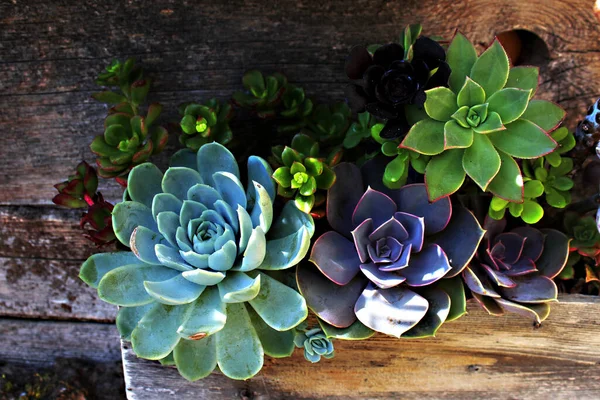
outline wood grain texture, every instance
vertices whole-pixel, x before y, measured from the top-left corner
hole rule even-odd
[[[51,184],[63,180],[80,159],[94,160],[87,146],[95,135],[101,133],[105,107],[90,100],[95,74],[114,57],[135,56],[142,61],[155,83],[150,98],[164,103],[171,110],[166,119],[174,118],[173,107],[183,101],[204,100],[214,96],[225,98],[241,86],[240,79],[244,70],[255,67],[283,71],[292,81],[304,85],[308,94],[320,100],[341,100],[344,86],[343,61],[351,45],[381,42],[395,39],[405,24],[417,21],[424,25],[427,33],[449,37],[459,28],[481,48],[498,33],[511,29],[528,29],[547,42],[551,59],[543,69],[540,96],[558,102],[570,112],[569,126],[573,127],[579,116],[600,93],[600,27],[593,12],[593,0],[546,1],[496,0],[403,0],[385,1],[358,0],[298,1],[291,0],[271,1],[186,2],[171,0],[152,1],[54,1],[28,0],[0,3],[0,147],[0,204],[48,204],[54,193]],[[114,184],[106,184],[101,188],[110,200],[118,198],[120,189]],[[239,123],[233,127],[235,134],[241,135],[252,129],[252,124]],[[154,160],[166,166],[166,156]]]
[[[186,382],[175,369],[162,367],[159,363],[137,359],[127,342],[122,344],[127,393],[130,400],[179,399],[313,399],[360,399],[367,398],[390,399],[469,399],[473,398],[500,399],[596,399],[600,397],[600,353],[593,350],[600,346],[600,299],[574,295],[561,297],[561,303],[554,306],[551,315],[540,328],[534,328],[528,321],[513,315],[502,317],[489,316],[473,304],[469,304],[469,315],[443,326],[435,339],[400,340],[380,335],[366,341],[335,341],[335,358],[315,364],[306,362],[298,349],[290,359],[265,359],[265,366],[258,376],[247,381],[232,381],[217,372],[198,382]]]

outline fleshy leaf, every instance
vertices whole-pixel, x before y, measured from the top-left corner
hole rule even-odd
[[[503,295],[503,297],[510,301],[521,303],[542,303],[550,301],[556,301],[558,292],[557,288],[553,281],[549,278],[544,276],[532,276],[520,277],[516,276],[511,278],[517,285],[510,288],[502,288],[500,289]]]
[[[267,325],[255,311],[251,308],[247,308],[251,321],[261,342],[265,354],[275,358],[280,358],[289,357],[293,352],[295,347],[294,342],[295,331],[292,329],[281,332],[274,329]]]
[[[121,203],[116,204],[112,213],[112,224],[115,234],[121,243],[127,246],[129,246],[131,234],[137,226],[143,226],[156,232],[158,229],[150,208],[147,207],[140,203],[130,201],[126,201]]]
[[[404,186],[401,190],[390,192],[398,206],[398,211],[424,218],[425,230],[426,235],[432,235],[445,229],[449,222],[452,212],[452,206],[449,198],[441,199],[431,203],[427,201],[427,191],[424,184],[412,184]],[[415,245],[415,249],[419,247]]]
[[[187,307],[187,314],[184,322],[178,327],[177,332],[182,338],[190,340],[199,340],[211,335],[221,330],[224,326],[226,321],[225,304],[221,300],[217,287],[208,287],[196,300]]]
[[[470,76],[477,83],[482,86],[488,98],[495,93],[504,87],[507,81],[509,73],[509,59],[504,49],[497,38],[487,50],[483,52],[475,62],[471,71]]]
[[[550,307],[547,303],[523,305],[499,298],[500,299],[494,299],[499,306],[505,311],[515,313],[534,320],[535,322],[540,323],[544,321],[548,316],[550,312]]]
[[[471,107],[479,105],[485,103],[486,93],[480,84],[474,81],[468,76],[467,76],[464,84],[458,93],[457,99],[457,103],[458,107],[465,107],[463,106]]]
[[[408,267],[402,270],[402,276],[406,278],[406,283],[410,286],[424,286],[429,285],[443,277],[451,269],[449,261],[443,249],[438,244],[430,244],[418,253],[412,254]]]
[[[396,203],[387,195],[378,191],[374,190],[369,187],[357,204],[352,217],[353,226],[357,226],[365,220],[371,218],[375,227],[379,226],[392,217],[397,210]]]
[[[444,149],[463,148],[467,148],[471,146],[473,142],[473,131],[470,127],[466,129],[453,120],[445,122],[444,129]]]
[[[168,305],[176,305],[187,304],[197,299],[206,287],[192,282],[186,279],[180,274],[170,279],[162,281],[144,281],[144,286],[147,292],[159,302]]]
[[[253,279],[244,273],[240,272],[230,271],[224,280],[218,284],[219,291],[222,301],[226,303],[239,303],[248,301],[256,297],[259,292],[261,284],[260,275]]]
[[[519,166],[513,158],[502,151],[498,151],[501,162],[500,168],[497,174],[488,186],[488,190],[495,195],[508,201],[519,202],[523,201],[523,180]]]
[[[289,268],[295,265],[302,260],[308,251],[310,246],[310,241],[311,235],[307,227],[302,226],[298,231],[288,236],[278,239],[268,240],[266,246],[266,254],[262,263],[257,269],[270,270],[279,270]]]
[[[364,340],[369,338],[373,336],[375,332],[357,320],[353,324],[346,328],[339,328],[335,327],[320,319],[317,320],[321,328],[327,337],[328,338],[332,338],[344,340]]]
[[[121,307],[118,312],[116,319],[116,325],[120,334],[122,340],[131,340],[131,334],[141,319],[156,303],[149,303],[143,306],[131,307]]]
[[[521,118],[532,122],[547,132],[551,131],[559,125],[566,115],[566,111],[556,104],[545,100],[534,99],[530,101],[528,107],[521,117]]]
[[[483,123],[478,126],[473,128],[474,131],[480,134],[487,134],[493,132],[501,131],[505,130],[505,126],[503,124],[499,114],[493,111],[490,111],[486,119]]]
[[[457,109],[457,103],[456,94],[446,87],[437,87],[426,91],[426,99],[424,106],[427,113],[433,120],[447,122]]]
[[[496,148],[506,153],[511,156],[519,158],[536,158],[552,152],[557,146],[556,142],[538,126],[531,122],[525,119],[520,119],[506,126],[506,130],[498,132],[491,132],[488,136]]]
[[[132,252],[121,251],[123,252],[103,253],[98,253],[91,256],[82,264],[79,275],[80,279],[93,288],[97,288],[100,281],[108,272],[125,265],[137,264],[144,265]]]
[[[170,167],[165,173],[162,182],[162,191],[166,193],[170,193],[177,197],[178,199],[183,200],[187,199],[188,190],[195,185],[203,183],[199,173],[195,170],[181,167]]]
[[[552,279],[558,276],[567,263],[569,251],[568,253],[570,239],[563,233],[553,229],[544,229],[541,231],[545,236],[543,251],[540,257],[536,262],[536,266],[541,275],[545,276]]]
[[[310,257],[310,261],[316,265],[323,274],[331,280],[339,285],[345,285],[351,281],[357,274],[361,263],[354,245],[351,241],[334,231],[328,231],[316,240],[312,248]]]
[[[177,333],[177,329],[185,317],[186,307],[182,306],[171,306],[157,303],[152,309],[145,314],[131,334],[131,340],[133,349],[138,357],[154,360],[161,359],[167,357],[179,342],[180,337]]]
[[[229,150],[219,143],[213,142],[202,146],[197,153],[197,168],[203,181],[209,186],[214,187],[215,183],[213,179],[213,175],[218,172],[224,172],[233,174],[239,181],[240,177],[239,168],[235,158]]]
[[[444,152],[444,123],[430,119],[426,119],[416,123],[410,130],[402,142],[400,147],[409,149],[421,154],[428,155],[435,155]]]
[[[518,66],[510,69],[506,87],[518,88],[526,90],[531,90],[530,98],[534,96],[538,86],[539,72],[539,67]]]
[[[462,161],[464,149],[453,149],[442,152],[444,153],[432,158],[427,165],[425,172],[425,181],[430,202],[434,201],[443,197],[451,195],[461,187],[464,181],[466,174],[462,165]]]
[[[195,381],[208,376],[214,370],[217,365],[216,346],[216,342],[215,337],[210,336],[201,340],[180,340],[173,352],[175,363],[180,374],[186,379],[190,381]]]
[[[499,171],[501,164],[501,159],[491,142],[485,135],[475,134],[473,138],[473,143],[470,147],[466,149],[462,160],[462,164],[465,171],[482,190],[486,191],[489,184]]]
[[[498,113],[503,124],[505,125],[518,119],[525,111],[527,107],[531,91],[514,88],[505,88],[495,93],[488,98],[489,110]]]
[[[457,93],[463,86],[466,78],[470,73],[473,65],[477,58],[477,54],[475,48],[467,38],[459,32],[457,32],[447,51],[447,62],[451,70],[449,81],[450,88]]]
[[[162,192],[161,183],[163,176],[162,172],[153,164],[149,163],[144,163],[133,168],[128,175],[128,179],[127,188],[129,195],[133,201],[144,204],[147,207],[151,208],[154,196],[157,194]]]
[[[467,314],[466,307],[466,297],[463,283],[459,276],[449,279],[443,279],[437,282],[435,288],[442,290],[450,297],[450,307],[446,321],[453,321]]]
[[[451,306],[451,300],[449,295],[442,290],[430,289],[420,293],[426,299],[429,304],[429,307],[424,317],[412,328],[403,334],[402,337],[407,338],[417,338],[434,337],[436,332],[447,319]]]

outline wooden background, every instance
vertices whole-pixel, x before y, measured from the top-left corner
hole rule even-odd
[[[340,100],[346,80],[343,71],[344,58],[352,45],[394,41],[406,23],[422,22],[426,33],[449,37],[458,28],[481,48],[499,32],[522,28],[537,34],[547,45],[550,59],[542,61],[541,97],[557,102],[569,111],[568,124],[571,128],[600,93],[600,24],[593,11],[594,0],[410,0],[178,1],[76,1],[0,0],[0,344],[0,373],[17,364],[32,368],[48,367],[59,358],[82,358],[106,365],[119,362],[118,337],[112,325],[116,309],[103,303],[77,277],[80,263],[95,250],[81,237],[77,226],[80,213],[52,206],[53,184],[64,179],[81,159],[94,160],[87,146],[101,130],[106,107],[91,100],[95,76],[113,58],[138,57],[154,80],[151,100],[162,102],[170,111],[164,121],[175,118],[174,107],[182,101],[204,100],[214,96],[224,99],[241,86],[241,74],[250,67],[284,72],[292,82],[302,85],[310,96],[322,101]],[[348,379],[337,382],[329,396],[361,397],[359,377],[377,382],[376,397],[400,396],[401,386],[386,390],[396,375],[411,376],[412,367],[433,362],[419,360],[421,347],[430,354],[425,342],[410,346],[412,364],[395,364],[383,346],[390,340],[379,338],[367,343],[339,345],[348,351],[318,367],[300,365],[301,354],[289,361],[276,361],[264,372],[271,378],[258,378],[248,383],[253,392],[263,390],[275,399],[306,389],[305,397],[325,395],[307,386],[315,374],[320,379],[352,369]],[[566,327],[560,337],[546,338],[543,362],[514,348],[505,355],[499,349],[494,367],[501,372],[510,370],[545,388],[544,382],[555,382],[564,363],[567,394],[579,393],[582,397],[600,397],[598,380],[597,357],[584,352],[595,347],[576,337],[570,337]],[[413,378],[413,389],[429,380],[439,387],[430,397],[444,397],[444,390],[459,390],[455,383],[439,381],[434,373]],[[557,309],[565,319],[591,327],[598,320],[588,321],[584,305],[574,312],[566,305]],[[206,389],[227,399],[241,385],[220,380]],[[297,369],[296,388],[277,386],[277,365],[290,374]],[[479,330],[476,324],[468,326],[472,334],[493,342],[494,328]],[[234,134],[248,133],[258,126],[245,120],[233,124]],[[487,381],[502,386],[502,380],[473,380],[473,385],[461,390],[474,395]],[[112,201],[121,193],[115,184],[103,183],[101,190]],[[519,382],[512,379],[507,391],[518,397]],[[362,349],[361,359],[349,351],[352,347]],[[440,354],[455,356],[441,343]],[[579,351],[561,352],[575,342]],[[401,353],[404,341],[393,345]],[[599,340],[588,332],[585,340]],[[165,166],[165,156],[154,160]],[[597,302],[588,310],[599,311]],[[525,359],[529,369],[520,370]],[[173,136],[171,150],[178,143]]]

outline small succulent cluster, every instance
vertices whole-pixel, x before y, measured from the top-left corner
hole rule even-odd
[[[321,328],[314,328],[308,329],[297,330],[294,340],[296,347],[304,349],[304,355],[305,359],[313,363],[316,363],[320,361],[322,357],[329,359],[334,357],[334,347],[331,339],[328,338]]]
[[[227,103],[222,103],[214,98],[203,104],[192,103],[184,105],[181,110],[182,118],[180,122],[180,126],[183,133],[179,137],[180,143],[190,149],[196,151],[203,145],[214,141],[225,145],[231,141],[233,136],[228,122],[233,118],[233,112],[231,104]]]
[[[579,214],[571,211],[566,213],[564,219],[564,226],[565,232],[573,239],[570,243],[570,250],[578,253],[579,255],[593,259],[596,266],[600,266],[600,233],[596,221],[592,216]]]
[[[124,184],[128,173],[134,166],[147,161],[150,156],[161,152],[165,146],[168,138],[168,133],[166,129],[154,124],[162,110],[162,106],[155,102],[148,107],[146,116],[141,116],[139,107],[145,102],[150,86],[150,80],[144,78],[142,69],[137,65],[133,59],[128,59],[124,63],[114,62],[99,76],[97,83],[103,86],[117,87],[119,92],[108,90],[94,94],[92,97],[99,101],[110,104],[114,104],[104,122],[104,134],[98,136],[92,141],[90,148],[97,157],[98,174],[104,178],[116,178],[119,182]]]

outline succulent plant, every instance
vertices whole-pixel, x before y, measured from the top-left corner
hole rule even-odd
[[[553,152],[548,154],[544,157],[545,161],[549,163],[552,167],[559,167],[562,161],[566,158],[560,156],[567,153],[573,149],[576,144],[576,140],[574,134],[570,132],[567,128],[563,126],[555,130],[550,134],[553,139],[558,143],[558,148]]]
[[[304,349],[304,355],[305,359],[313,363],[319,362],[322,356],[329,359],[334,357],[334,347],[332,342],[320,328],[313,328],[313,329],[297,332],[294,341],[296,347]]]
[[[243,108],[249,109],[257,113],[258,117],[263,118],[270,118],[276,116],[276,110],[281,102],[287,83],[287,79],[283,74],[277,73],[264,77],[260,71],[256,70],[250,70],[245,73],[242,79],[242,82],[246,92],[241,91],[234,93],[232,98],[235,104]]]
[[[443,321],[455,319],[464,314],[465,295],[459,279],[442,279],[457,277],[473,256],[484,233],[474,216],[462,206],[453,206],[447,197],[430,204],[423,184],[408,185],[399,190],[387,190],[384,194],[370,186],[381,186],[381,175],[376,163],[369,161],[361,170],[353,164],[341,163],[333,169],[338,179],[328,192],[327,219],[333,230],[322,234],[313,245],[310,260],[317,268],[300,264],[297,269],[297,284],[310,309],[325,323],[340,329],[355,330],[357,322],[375,331],[398,337],[416,337],[433,336]]]
[[[277,217],[272,207],[275,191],[270,168],[263,159],[253,156],[248,159],[248,188],[244,190],[235,158],[226,148],[216,142],[201,146],[197,154],[185,148],[174,155],[171,167],[163,174],[153,164],[145,163],[134,168],[128,176],[127,194],[132,199],[115,205],[112,217],[116,235],[120,242],[131,247],[131,252],[94,254],[82,265],[80,277],[91,286],[98,289],[99,298],[122,307],[117,318],[117,325],[123,337],[131,340],[133,350],[139,357],[156,360],[172,357],[181,374],[191,381],[207,376],[217,365],[226,376],[235,379],[246,379],[257,373],[263,365],[263,354],[279,357],[290,355],[293,350],[293,329],[307,317],[305,300],[293,289],[269,276],[269,272],[294,267],[307,253],[314,230],[313,218],[301,212],[292,204],[286,204]]]
[[[279,115],[287,120],[277,127],[279,132],[291,132],[298,131],[306,126],[308,117],[313,113],[313,104],[312,100],[306,97],[303,89],[297,86],[291,84],[287,84],[282,100],[283,109],[279,111]]]
[[[565,213],[563,222],[565,230],[568,236],[572,238],[570,245],[570,250],[575,251],[582,256],[594,259],[596,265],[600,265],[600,233],[596,221],[592,216],[584,215],[580,215],[575,212],[569,211]]]
[[[297,208],[306,213],[310,213],[313,207],[321,205],[325,200],[325,194],[318,190],[325,191],[332,186],[335,181],[335,175],[331,169],[324,160],[311,156],[306,156],[302,153],[286,146],[281,155],[281,159],[284,165],[276,169],[272,176],[278,184],[277,193],[286,198],[294,198],[294,202]],[[296,143],[304,138],[298,134],[295,138]],[[310,154],[315,154],[313,150]]]
[[[370,138],[375,130],[378,136],[384,125],[384,124],[378,122],[377,119],[367,112],[358,113],[357,121],[352,123],[347,131],[343,142],[343,146],[348,149],[358,146],[362,140]]]
[[[557,300],[557,288],[552,279],[559,275],[566,264],[569,252],[569,238],[555,229],[546,229],[538,230],[530,226],[520,227],[505,233],[506,221],[487,218],[484,227],[486,231],[485,237],[476,257],[463,272],[463,278],[473,296],[483,309],[492,315],[501,315],[505,312],[517,313],[540,323],[549,316],[550,308],[549,303]]]
[[[181,144],[196,152],[203,145],[210,142],[215,141],[222,144],[226,144],[230,142],[232,138],[232,132],[229,126],[229,122],[233,115],[232,108],[229,103],[221,104],[217,99],[213,98],[208,101],[204,104],[191,103],[186,105],[182,112],[183,116],[180,122],[180,126],[183,132],[179,139]]]
[[[116,242],[116,238],[112,224],[112,213],[114,206],[109,202],[104,199],[101,193],[97,193],[92,204],[89,205],[87,212],[83,214],[80,223],[80,227],[85,230],[84,237],[94,243],[99,247],[104,247]]]
[[[77,165],[75,173],[69,177],[66,181],[59,183],[53,186],[60,192],[52,200],[54,204],[70,208],[84,208],[93,204],[98,185],[98,180],[96,172],[94,168],[84,161]]]
[[[414,124],[400,146],[432,157],[424,173],[430,200],[434,200],[454,193],[461,187],[467,175],[484,191],[488,191],[499,197],[512,202],[523,203],[523,191],[521,171],[514,158],[531,159],[549,154],[557,148],[557,142],[547,133],[557,127],[565,115],[565,111],[553,103],[542,100],[530,100],[538,84],[538,69],[533,67],[516,67],[511,69],[505,50],[497,40],[478,57],[472,44],[458,32],[448,50],[448,63],[452,71],[449,82],[450,88],[438,87],[426,91],[425,109],[427,117]]]
[[[388,139],[402,138],[410,129],[405,114],[405,105],[422,106],[425,100],[425,89],[447,85],[450,69],[445,61],[446,54],[443,48],[436,41],[420,35],[420,26],[415,25],[406,29],[401,39],[402,44],[392,43],[378,47],[372,55],[366,47],[357,46],[352,49],[345,66],[347,77],[358,82],[350,84],[347,88],[346,94],[353,111],[360,112],[365,110],[376,117],[387,120],[385,127],[381,133],[381,137]]]
[[[346,102],[342,102],[331,105],[321,104],[315,107],[311,115],[307,120],[307,126],[301,131],[318,141],[323,142],[337,144],[341,144],[350,124],[350,120],[352,113]]]

